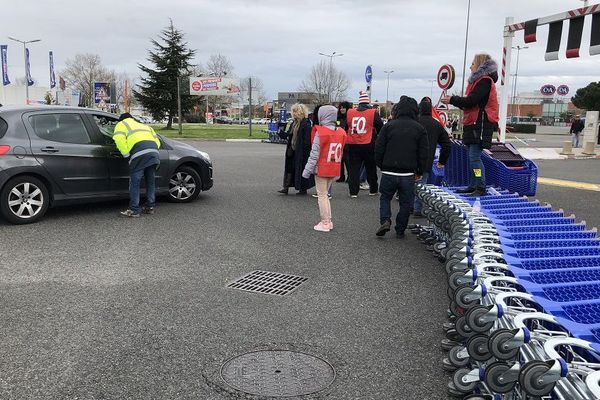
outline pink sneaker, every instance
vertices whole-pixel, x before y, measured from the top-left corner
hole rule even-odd
[[[329,225],[322,222],[319,222],[318,224],[314,226],[314,230],[324,232],[329,232],[331,229]]]

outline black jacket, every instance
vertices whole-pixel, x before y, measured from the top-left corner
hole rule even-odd
[[[485,114],[484,110],[487,104],[491,90],[491,83],[489,79],[482,79],[477,84],[469,95],[465,97],[456,96],[452,96],[449,103],[461,109],[466,109],[475,107],[479,108],[478,118],[475,124],[463,127],[463,144],[477,144],[481,143],[482,148],[490,148],[492,140],[493,133],[498,127],[496,123],[490,122]],[[498,79],[497,71],[493,71],[488,74],[495,83]]]
[[[438,160],[440,164],[445,165],[449,157],[452,146],[448,134],[439,121],[432,117],[432,110],[431,103],[424,101],[419,105],[420,111],[419,123],[426,129],[429,143],[427,166],[426,172],[431,172],[433,162],[438,143],[441,147],[441,151]]]
[[[383,120],[382,120],[380,115],[377,111],[374,116],[374,121],[373,123],[374,127],[371,142],[369,145],[373,145],[376,142],[378,134],[384,126]],[[363,111],[373,108],[368,104],[362,103],[357,106],[357,111]],[[353,144],[348,146],[352,147],[353,146],[368,146],[366,145],[361,145]],[[346,128],[347,131],[347,125]]]
[[[375,146],[375,157],[376,165],[383,171],[402,173],[414,173],[420,175],[427,170],[428,150],[428,142],[427,133],[424,127],[415,120],[414,110],[409,102],[402,98],[395,108],[399,113],[395,115],[395,119],[385,124],[379,133]],[[416,101],[413,106],[416,107]]]

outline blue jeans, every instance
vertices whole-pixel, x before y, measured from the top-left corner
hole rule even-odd
[[[391,201],[397,192],[399,196],[399,202],[400,208],[396,217],[396,222],[395,229],[397,234],[403,234],[408,224],[410,210],[414,200],[414,190],[415,182],[414,175],[410,176],[395,176],[382,173],[380,187],[380,223],[382,224],[387,221],[391,221]]]
[[[480,189],[485,189],[486,185],[485,178],[485,170],[484,165],[481,159],[482,148],[480,144],[469,144],[468,146],[469,166],[471,170],[471,181],[469,186],[473,188]]]
[[[422,210],[422,204],[421,200],[417,197],[415,195],[414,202],[414,212],[419,214]],[[423,172],[421,183],[426,184],[428,180],[430,174],[429,172],[425,172],[424,174]]]
[[[155,208],[155,178],[156,164],[141,170],[131,173],[130,172],[129,188],[130,198],[129,209],[135,213],[141,213],[140,200],[140,188],[142,177],[145,177],[146,187],[147,191],[146,196],[146,206],[149,208]]]

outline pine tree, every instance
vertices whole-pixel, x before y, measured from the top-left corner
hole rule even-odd
[[[156,120],[160,120],[168,116],[167,130],[172,128],[173,117],[177,115],[177,80],[180,75],[182,115],[190,110],[199,99],[190,95],[187,87],[189,80],[186,73],[191,67],[190,61],[195,56],[195,50],[189,49],[184,39],[183,33],[175,28],[171,19],[169,26],[163,30],[159,36],[159,41],[151,39],[154,50],[149,50],[148,61],[154,64],[154,69],[138,63],[139,68],[146,76],[141,78],[141,82],[138,86],[139,90],[134,90],[134,96],[151,114]]]

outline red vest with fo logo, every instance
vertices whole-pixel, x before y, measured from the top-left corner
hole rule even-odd
[[[342,128],[337,128],[335,131],[321,126],[315,125],[317,134],[318,132],[320,149],[319,158],[317,162],[317,171],[316,175],[320,177],[336,177],[340,176],[341,169],[342,155],[343,148],[346,141],[346,133]]]
[[[469,96],[477,84],[483,79],[489,79],[491,83],[491,88],[488,100],[484,110],[488,121],[492,123],[498,123],[499,119],[499,107],[496,88],[495,84],[492,78],[488,76],[484,76],[473,82],[468,85],[466,91],[466,96]],[[480,111],[478,104],[476,107],[470,108],[464,110],[463,125],[467,126],[476,124]]]
[[[373,133],[374,121],[376,110],[370,109],[359,111],[355,109],[349,109],[347,112],[347,122],[348,136],[346,142],[348,144],[360,144],[362,145],[371,143]]]

